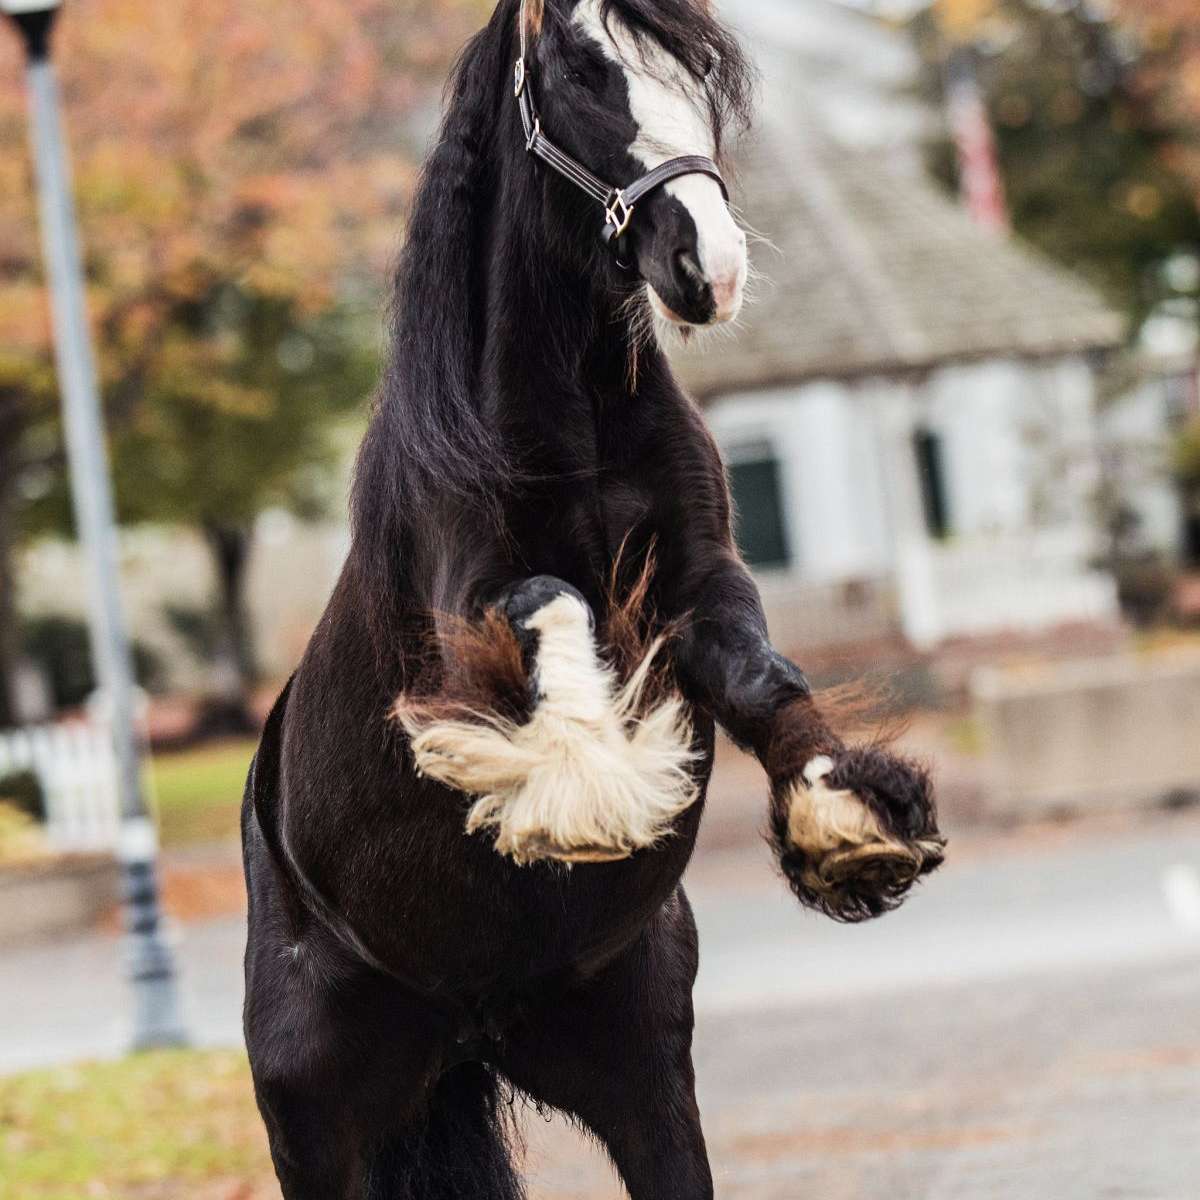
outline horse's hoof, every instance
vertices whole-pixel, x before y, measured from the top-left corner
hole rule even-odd
[[[631,856],[632,850],[598,845],[580,846],[562,846],[545,838],[531,837],[522,839],[502,851],[520,863],[549,860],[571,864],[608,863],[625,860]]]
[[[773,833],[782,871],[800,901],[840,921],[858,922],[897,908],[917,880],[942,864],[945,842],[937,830],[929,778],[915,765],[874,749],[846,751],[836,762],[825,755],[812,759],[800,777],[782,790],[773,806]]]
[[[532,666],[535,661],[540,636],[535,629],[537,614],[561,596],[571,597],[587,614],[589,631],[594,629],[594,615],[584,596],[570,584],[553,576],[541,575],[524,580],[504,594],[499,600],[498,609],[508,622],[523,651],[527,664]]]

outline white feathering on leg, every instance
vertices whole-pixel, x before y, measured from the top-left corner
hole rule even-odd
[[[833,760],[822,754],[811,760],[804,768],[802,782],[793,783],[788,804],[788,833],[791,844],[809,854],[818,856],[840,849],[856,847],[866,844],[892,841],[869,806],[852,791],[832,788],[824,781],[833,769]]]
[[[801,879],[806,887],[817,893],[835,896],[847,880],[887,861],[892,872],[914,880],[921,869],[926,852],[935,852],[937,844],[925,841],[907,845],[887,831],[871,806],[851,790],[831,788],[825,781],[835,764],[824,754],[811,760],[802,771],[803,778],[791,784],[788,795],[788,840],[792,849],[802,852],[805,862]]]
[[[634,716],[662,642],[656,640],[624,687],[597,654],[586,608],[576,597],[563,594],[539,609],[525,624],[540,635],[536,666],[538,701],[530,720],[520,725],[494,714],[479,714],[477,720],[420,720],[398,703],[396,713],[410,739],[419,773],[479,798],[469,811],[466,830],[495,829],[497,850],[523,863],[546,857],[570,861],[601,861],[622,858],[669,835],[674,819],[695,801],[698,792],[691,770],[695,755],[686,704],[674,694],[638,718]]]

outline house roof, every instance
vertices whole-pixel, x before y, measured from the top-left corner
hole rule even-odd
[[[1040,357],[1112,347],[1122,340],[1123,321],[1088,284],[1014,239],[980,229],[957,204],[921,172],[898,170],[876,155],[837,146],[816,132],[767,128],[741,156],[737,196],[748,225],[774,244],[752,246],[752,261],[765,278],[756,281],[734,337],[716,344],[689,346],[671,355],[679,377],[696,398],[813,378],[895,374],[961,360],[998,356]]]

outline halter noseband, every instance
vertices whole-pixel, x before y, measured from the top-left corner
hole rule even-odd
[[[561,176],[584,192],[603,207],[605,221],[600,237],[618,255],[618,265],[628,268],[620,259],[623,250],[622,239],[631,221],[635,206],[640,199],[671,180],[687,174],[703,174],[715,179],[728,202],[728,190],[714,160],[702,155],[686,155],[673,158],[655,167],[624,188],[608,184],[559,147],[543,133],[532,95],[526,33],[526,0],[521,0],[519,15],[519,52],[514,71],[514,91],[525,135],[527,152],[533,154]]]

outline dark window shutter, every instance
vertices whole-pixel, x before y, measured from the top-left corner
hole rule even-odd
[[[730,468],[731,487],[736,511],[735,532],[741,553],[749,565],[761,567],[787,566],[790,561],[782,499],[779,462],[773,456],[734,461]]]
[[[951,534],[951,527],[944,467],[942,438],[928,429],[919,429],[913,434],[926,528],[931,538],[942,539]]]

